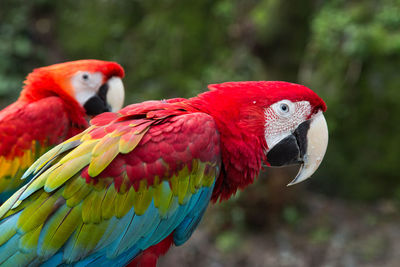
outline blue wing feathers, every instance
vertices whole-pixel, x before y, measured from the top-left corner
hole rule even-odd
[[[16,234],[4,244],[3,243],[2,248],[0,251],[0,264],[1,264],[5,261],[11,256],[18,251],[18,246],[20,234]],[[0,225],[0,234],[3,235],[11,235],[14,233],[16,233],[17,223],[21,213],[20,212],[18,213],[13,215],[10,219],[6,220],[3,220]]]
[[[60,252],[54,255],[45,262],[46,263],[41,264],[41,267],[50,267],[57,266],[61,264],[63,259],[63,254],[64,253]]]
[[[178,204],[173,213],[169,212],[168,217],[161,218],[159,211],[154,205],[154,202],[151,203],[147,211],[143,215],[139,216],[135,215],[127,229],[120,232],[120,237],[115,240],[113,244],[113,249],[105,247],[88,257],[78,263],[77,266],[123,266],[130,262],[134,257],[142,251],[164,239],[175,229],[174,240],[177,245],[181,245],[188,239],[202,217],[211,197],[213,186],[202,188],[190,198],[186,204],[182,205]],[[136,243],[135,245],[127,249],[132,243]],[[104,253],[110,251],[113,253]],[[135,227],[143,227],[139,229]],[[148,233],[145,235],[142,233]]]
[[[3,248],[0,252],[0,264],[3,264],[5,261],[19,251],[18,250],[19,238],[20,238],[19,234],[16,234],[4,244],[2,248]]]
[[[174,234],[174,243],[178,246],[184,244],[188,240],[199,223],[209,203],[213,190],[213,186],[209,188],[203,188],[201,194],[195,204],[193,202],[193,207],[179,226],[175,229]]]
[[[47,266],[54,266],[68,262],[79,261],[74,264],[85,266],[122,266],[128,263],[135,256],[149,247],[161,241],[174,231],[174,244],[180,245],[187,241],[198,224],[206,209],[211,197],[213,186],[209,187],[203,187],[190,197],[186,203],[182,205],[178,204],[177,197],[174,197],[170,204],[173,211],[168,211],[167,216],[162,216],[152,201],[145,213],[139,216],[135,214],[133,208],[122,218],[111,217],[108,228],[99,243],[92,252],[91,256],[85,258],[85,250],[77,246],[76,241],[79,235],[79,230],[71,237],[58,253],[53,255],[47,254],[48,260],[45,262]],[[18,245],[21,235],[16,232],[16,225],[21,212],[15,214],[0,222],[0,241],[1,239],[1,234],[16,233],[12,238],[2,245],[0,252],[0,263],[6,263],[13,258],[20,259],[28,255],[19,255]],[[39,256],[41,248],[42,235],[40,235],[38,250]],[[46,232],[46,225],[43,229],[43,233]],[[33,261],[31,264],[37,265]]]

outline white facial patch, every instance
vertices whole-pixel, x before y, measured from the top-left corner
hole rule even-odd
[[[86,102],[89,99],[96,94],[103,81],[103,77],[102,73],[98,72],[93,73],[82,71],[78,71],[71,79],[71,83],[74,89],[75,96],[78,102],[83,106]]]
[[[111,112],[115,112],[121,109],[123,105],[124,101],[124,87],[121,78],[117,77],[111,77],[108,82],[109,88],[107,94],[107,101],[108,103],[111,107]]]
[[[288,100],[282,100],[272,105],[265,110],[265,118],[266,122],[265,127],[265,138],[269,149],[273,147],[283,139],[293,133],[300,123],[306,120],[311,112],[311,104],[307,101],[292,102]]]

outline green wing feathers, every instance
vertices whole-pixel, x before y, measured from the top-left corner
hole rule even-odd
[[[6,192],[15,189],[24,182],[19,179],[23,174],[34,162],[39,156],[45,152],[48,148],[47,146],[43,145],[36,141],[32,141],[31,147],[21,152],[21,155],[11,158],[4,156],[0,156],[0,192]]]
[[[6,227],[3,222],[0,228],[8,231],[1,231],[0,238],[0,246],[9,244],[11,239],[18,238],[17,252],[24,255],[25,263],[35,259],[41,261],[45,261],[64,247],[64,257],[66,262],[75,262],[93,252],[97,251],[118,240],[121,234],[128,225],[125,218],[133,208],[135,216],[144,216],[149,210],[150,204],[158,210],[156,217],[160,223],[163,218],[170,218],[180,205],[185,205],[187,201],[203,187],[210,187],[215,180],[216,172],[215,164],[195,162],[200,168],[191,172],[181,171],[168,183],[156,181],[153,185],[148,186],[146,180],[142,180],[138,189],[131,187],[123,192],[118,192],[111,179],[103,179],[96,185],[86,183],[83,177],[76,175],[67,180],[64,184],[51,192],[46,192],[43,187],[38,190],[12,208],[8,210],[2,218],[9,218],[9,222],[16,216],[15,225]],[[32,182],[23,188],[24,192],[31,190],[30,186],[37,186]],[[6,260],[0,256],[0,263],[6,263]],[[214,171],[207,173],[203,172],[207,168]],[[3,214],[7,204],[0,208]],[[43,174],[35,179],[40,179]]]

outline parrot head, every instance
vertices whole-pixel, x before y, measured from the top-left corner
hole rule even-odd
[[[124,97],[124,88],[121,78],[124,78],[124,70],[118,63],[98,60],[78,60],[69,62],[61,63],[35,69],[34,71],[27,76],[24,89],[21,93],[21,99],[33,101],[46,97],[53,96],[58,96],[69,102],[76,102],[84,109],[86,114],[90,116],[94,116],[104,112],[110,111],[114,112],[122,108]]]
[[[316,93],[304,86],[287,82],[271,81],[251,81],[249,82],[231,82],[219,84],[214,84],[209,86],[210,91],[199,95],[199,109],[204,109],[215,117],[221,135],[222,147],[222,158],[224,170],[220,182],[221,188],[214,197],[220,195],[222,199],[226,199],[239,188],[243,188],[252,182],[261,168],[262,163],[272,167],[278,167],[296,164],[302,165],[296,177],[289,185],[303,181],[311,176],[318,168],[324,156],[328,142],[328,129],[323,113],[326,109],[326,104]],[[207,105],[201,104],[206,101]]]
[[[266,161],[267,165],[276,167],[285,166],[293,164],[300,164],[300,169],[296,177],[289,185],[295,184],[305,180],[311,176],[317,169],[322,161],[326,151],[328,143],[328,130],[326,121],[323,114],[326,109],[325,103],[311,90],[301,85],[287,84],[282,83],[283,87],[282,97],[276,98],[274,102],[265,109],[265,126],[264,133],[267,146],[266,155]],[[302,95],[295,92],[302,91]],[[293,94],[285,94],[293,91]],[[283,88],[288,87],[286,90]]]

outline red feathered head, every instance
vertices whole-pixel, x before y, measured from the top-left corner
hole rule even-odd
[[[197,108],[210,114],[215,118],[221,135],[223,170],[217,182],[214,198],[228,198],[238,188],[242,188],[252,182],[259,171],[263,161],[269,166],[281,166],[293,164],[299,164],[303,166],[298,175],[292,183],[297,183],[311,176],[318,167],[325,153],[328,140],[328,134],[325,120],[322,114],[326,109],[326,104],[316,93],[304,86],[287,82],[273,81],[251,81],[249,82],[231,82],[210,85],[208,91],[189,101]]]
[[[124,88],[121,80],[124,76],[124,70],[118,63],[98,60],[78,60],[69,62],[61,63],[35,69],[33,72],[28,75],[20,99],[28,101],[36,101],[45,97],[56,96],[61,98],[70,104],[77,103],[86,110],[87,115],[95,115],[107,111],[117,111],[122,107],[124,98]]]

